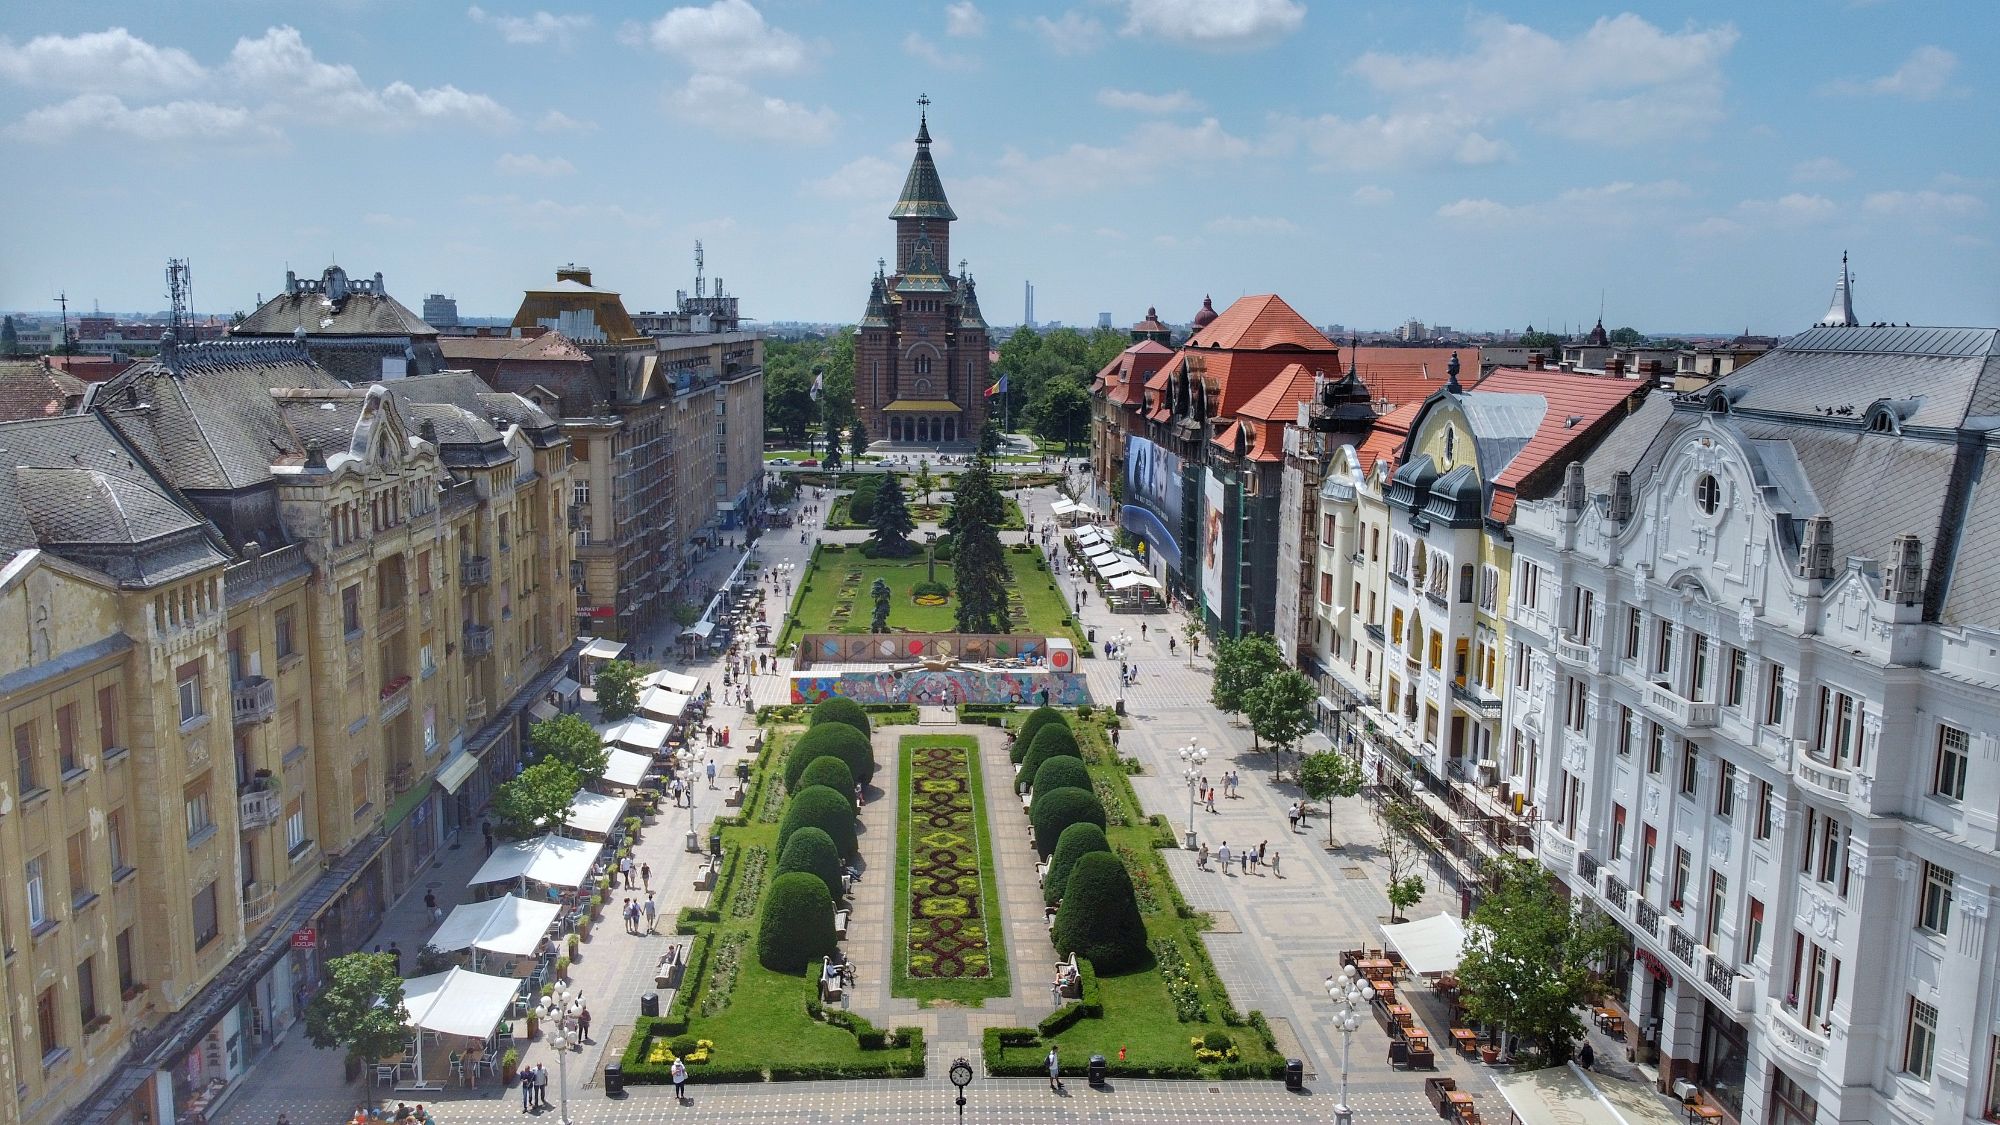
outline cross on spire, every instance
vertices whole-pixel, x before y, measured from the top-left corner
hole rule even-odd
[[[927,93],[920,93],[917,103],[920,108],[920,129],[915,143],[927,147],[930,142],[927,124],[927,108],[930,103]]]

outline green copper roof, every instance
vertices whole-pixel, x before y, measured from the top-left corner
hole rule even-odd
[[[956,216],[947,199],[929,150],[929,135],[925,121],[920,127],[917,151],[898,200],[889,217],[893,219],[920,218],[953,221]]]

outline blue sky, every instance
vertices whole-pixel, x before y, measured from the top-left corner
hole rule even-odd
[[[2000,324],[1995,208],[2000,205],[2000,135],[1989,44],[2000,41],[2000,3],[1832,0],[1609,6],[1554,1],[1478,7],[1309,0],[1057,0],[1053,3],[728,0],[689,6],[266,2],[33,4],[0,2],[0,121],[12,169],[0,189],[9,235],[0,263],[0,308],[46,308],[57,291],[113,309],[161,308],[165,258],[191,258],[198,308],[246,308],[281,285],[285,269],[384,272],[391,292],[415,307],[433,289],[455,295],[466,315],[511,315],[522,289],[575,259],[636,308],[665,308],[691,282],[694,239],[751,315],[769,319],[854,320],[876,258],[892,251],[888,211],[909,160],[919,92],[929,93],[938,164],[958,214],[952,254],[969,259],[989,321],[1018,321],[1023,279],[1035,280],[1039,319],[1133,321],[1151,304],[1184,321],[1201,300],[1276,290],[1316,322],[1385,327],[1410,317],[1472,329],[1589,322],[1603,297],[1607,321],[1656,331],[1801,329],[1823,311],[1842,249],[1852,252],[1862,320]]]

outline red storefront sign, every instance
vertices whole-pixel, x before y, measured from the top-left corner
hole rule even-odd
[[[290,948],[297,950],[308,950],[316,948],[317,942],[316,929],[308,927],[294,931],[290,937]]]

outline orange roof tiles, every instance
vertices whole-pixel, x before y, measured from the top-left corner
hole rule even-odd
[[[1457,350],[1461,360],[1461,382],[1467,385],[1476,380],[1480,369],[1480,354],[1478,348],[1411,348],[1376,346],[1356,346],[1346,356],[1349,365],[1367,386],[1373,401],[1397,407],[1422,401],[1448,382],[1447,366],[1452,353]]]
[[[1420,402],[1401,406],[1376,420],[1368,435],[1356,448],[1358,469],[1365,475],[1372,471],[1377,462],[1385,462],[1388,471],[1394,472],[1398,455],[1422,406]]]
[[[1298,405],[1310,401],[1314,393],[1315,373],[1301,363],[1289,363],[1237,410],[1237,417],[1267,423],[1253,426],[1254,440],[1249,456],[1256,461],[1276,461],[1282,459],[1282,426],[1296,422]],[[1225,448],[1230,447],[1220,436],[1216,441]]]
[[[1092,378],[1092,389],[1104,393],[1110,402],[1121,405],[1140,405],[1143,400],[1142,392],[1154,375],[1163,369],[1174,350],[1155,341],[1147,340],[1132,345],[1123,351]]]
[[[1335,345],[1274,293],[1240,298],[1188,340],[1187,347],[1264,351],[1277,349],[1319,351],[1334,351]]]
[[[1511,518],[1518,493],[1537,478],[1544,469],[1567,462],[1572,448],[1592,444],[1607,422],[1643,397],[1650,387],[1646,381],[1545,370],[1498,369],[1474,386],[1477,391],[1542,396],[1548,407],[1536,431],[1522,449],[1492,480],[1493,490],[1488,517],[1502,524]]]

